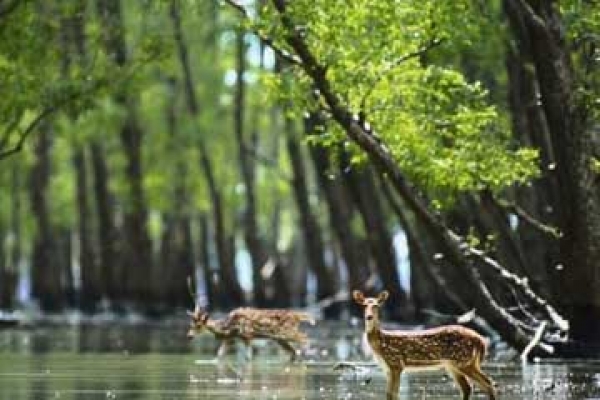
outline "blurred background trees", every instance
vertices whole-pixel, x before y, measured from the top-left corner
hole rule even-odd
[[[387,311],[395,318],[409,320],[465,312],[472,308],[507,341],[518,347],[527,342],[543,319],[551,322],[545,341],[557,342],[567,331],[560,316],[570,321],[570,339],[593,344],[600,338],[599,199],[598,79],[600,20],[591,1],[377,1],[257,1],[233,2],[168,0],[128,1],[111,0],[73,1],[0,0],[0,308],[7,310],[34,303],[44,312],[77,308],[87,312],[135,310],[156,315],[191,305],[185,278],[194,276],[203,307],[225,310],[245,303],[278,308],[319,303],[329,318],[340,315],[349,289],[373,291],[386,287],[393,293]]]

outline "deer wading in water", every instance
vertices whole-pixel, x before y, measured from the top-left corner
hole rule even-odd
[[[494,385],[490,378],[481,371],[481,364],[486,354],[487,340],[474,331],[459,325],[450,325],[431,329],[415,331],[396,331],[382,330],[380,325],[379,312],[381,306],[389,296],[388,292],[384,291],[375,298],[365,297],[361,291],[353,291],[353,297],[356,302],[364,307],[365,331],[366,337],[375,357],[387,374],[387,400],[394,400],[398,398],[398,393],[401,373],[406,370],[433,369],[445,369],[453,378],[460,388],[464,400],[469,400],[472,390],[470,381],[477,383],[488,395],[490,400],[496,400]]]
[[[188,312],[191,318],[191,323],[187,335],[190,340],[196,335],[205,331],[212,333],[220,343],[217,355],[221,357],[226,353],[228,346],[234,343],[237,338],[245,344],[247,349],[251,350],[250,344],[253,339],[271,339],[281,346],[290,356],[290,361],[296,361],[296,350],[291,343],[297,343],[301,344],[307,342],[307,335],[298,330],[300,323],[304,321],[314,324],[314,319],[308,313],[290,310],[274,309],[238,308],[231,311],[225,318],[217,320],[210,318],[208,313],[197,306],[193,312]]]

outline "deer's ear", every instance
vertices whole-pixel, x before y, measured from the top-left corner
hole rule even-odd
[[[357,303],[361,305],[365,304],[364,303],[365,298],[363,293],[359,290],[354,290],[353,293],[353,298],[355,301]]]
[[[389,297],[389,293],[386,289],[379,294],[377,299],[379,303],[380,304],[384,303],[388,298]]]

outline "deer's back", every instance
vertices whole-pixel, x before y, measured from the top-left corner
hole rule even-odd
[[[480,360],[485,354],[486,340],[474,331],[459,325],[454,325],[418,331],[381,331],[378,338],[369,338],[375,352],[390,365],[402,365],[406,367],[423,367],[442,366],[448,363],[459,365],[470,365],[476,358]]]
[[[225,322],[227,328],[238,333],[242,337],[247,339],[262,338],[267,338],[280,339],[292,341],[305,341],[307,336],[298,330],[300,322],[311,320],[307,314],[291,310],[243,308],[239,308],[231,311]]]

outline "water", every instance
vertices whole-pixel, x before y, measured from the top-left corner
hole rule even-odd
[[[278,399],[384,399],[385,377],[361,352],[360,329],[344,324],[331,325],[311,330],[312,344],[303,350],[302,362],[290,364],[283,352],[270,343],[258,343],[252,361],[245,361],[242,349],[219,362],[214,361],[216,343],[209,335],[191,342],[185,339],[185,321],[159,324],[129,324],[105,323],[97,325],[53,326],[0,331],[0,399],[22,400],[53,399]],[[600,362],[544,362],[523,367],[517,362],[501,362],[492,360],[483,367],[499,385],[499,399],[507,400],[526,399],[600,399]],[[404,374],[401,386],[401,399],[460,399],[459,392],[450,379],[440,372]],[[361,368],[356,371],[334,371],[333,367],[340,359],[356,362]],[[486,398],[476,391],[474,399]]]

